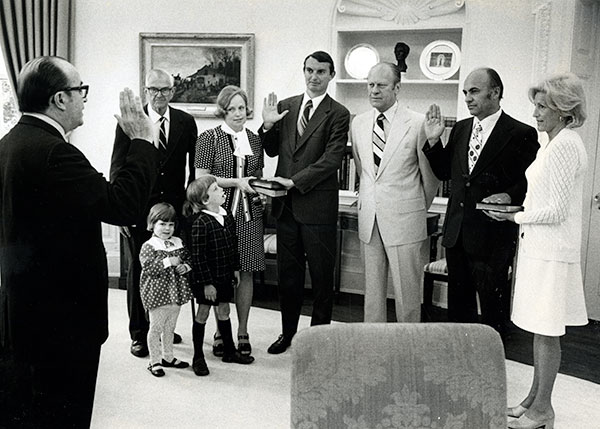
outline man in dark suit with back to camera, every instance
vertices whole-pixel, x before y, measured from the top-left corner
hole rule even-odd
[[[122,225],[129,224],[146,204],[156,177],[158,152],[152,144],[152,124],[144,113],[139,99],[128,89],[121,93],[119,124],[132,140],[125,163],[118,176],[110,183],[91,165],[81,151],[67,141],[67,134],[83,124],[83,112],[89,86],[83,85],[79,74],[73,65],[60,57],[39,57],[28,62],[18,76],[17,95],[22,115],[18,123],[0,142],[0,427],[63,428],[84,428],[90,425],[101,345],[108,336],[107,306],[108,280],[107,259],[102,241],[101,222]]]
[[[535,158],[539,146],[535,129],[510,117],[501,110],[500,103],[503,93],[503,84],[497,72],[489,67],[473,70],[466,78],[463,91],[468,109],[473,117],[457,122],[450,134],[447,144],[443,147],[440,138],[444,130],[444,123],[438,105],[431,105],[426,115],[425,128],[427,142],[423,149],[436,176],[441,180],[451,180],[451,191],[443,229],[443,244],[446,248],[449,281],[448,286],[448,319],[453,322],[478,322],[477,299],[478,295],[481,309],[481,321],[497,330],[504,339],[509,318],[511,291],[508,276],[515,252],[518,229],[515,224],[494,221],[475,207],[478,202],[484,202],[519,205],[523,202],[527,185],[524,172]]]
[[[303,67],[307,93],[286,99],[277,104],[277,96],[272,93],[265,99],[263,111],[263,125],[260,132],[266,154],[271,157],[279,156],[275,179],[289,190],[287,196],[273,199],[272,213],[276,219],[278,283],[282,325],[282,333],[267,351],[272,354],[282,354],[291,344],[292,339],[296,332],[303,300],[306,263],[309,269],[314,300],[311,325],[328,324],[331,320],[333,297],[339,189],[337,171],[341,165],[349,132],[349,111],[326,94],[328,85],[335,75],[334,63],[329,54],[319,50],[306,57]]]
[[[175,93],[173,77],[162,69],[154,69],[149,71],[145,79],[145,92],[148,103],[144,108],[155,125],[155,144],[159,150],[160,160],[158,175],[149,203],[140,213],[134,224],[119,229],[125,240],[128,252],[127,297],[130,336],[132,341],[130,352],[137,357],[144,357],[148,356],[147,337],[149,323],[140,297],[140,282],[141,268],[139,257],[141,247],[152,235],[147,229],[146,219],[151,206],[159,202],[171,203],[180,217],[185,195],[186,184],[194,180],[194,163],[197,128],[194,118],[187,113],[168,106]],[[111,162],[110,176],[111,180],[118,175],[125,161],[131,141],[117,125],[115,141]],[[183,339],[176,333],[173,342],[180,343]],[[186,164],[188,168],[188,179],[186,183]]]

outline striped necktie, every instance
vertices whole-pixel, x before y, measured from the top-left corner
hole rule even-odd
[[[161,116],[160,121],[159,145],[159,148],[161,152],[166,152],[167,148],[167,140],[165,124],[166,118],[163,116]]]
[[[374,125],[372,138],[373,144],[373,148],[374,160],[376,171],[380,164],[382,158],[385,145],[385,141],[384,122],[385,117],[381,112],[378,116]]]
[[[308,101],[305,106],[303,113],[298,123],[298,136],[302,136],[305,130],[309,120],[309,116],[311,108],[312,108],[312,100],[308,100]]]
[[[482,128],[481,123],[477,123],[477,124],[472,133],[471,138],[469,144],[468,161],[469,173],[471,173],[476,163],[479,158],[481,151],[483,147]]]

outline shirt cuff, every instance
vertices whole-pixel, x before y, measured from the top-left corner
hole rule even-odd
[[[521,224],[522,222],[522,217],[524,216],[523,212],[516,212],[514,218],[514,222],[517,224]]]

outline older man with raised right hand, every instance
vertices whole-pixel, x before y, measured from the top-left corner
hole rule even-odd
[[[18,77],[17,96],[23,115],[18,123],[0,142],[0,257],[1,275],[0,298],[0,427],[83,428],[90,425],[101,346],[108,336],[107,305],[108,271],[105,251],[102,241],[101,222],[123,225],[129,223],[146,203],[156,176],[158,152],[152,143],[152,124],[144,113],[139,99],[128,89],[121,93],[121,116],[116,116],[121,127],[133,141],[121,173],[110,183],[92,166],[80,150],[68,142],[67,134],[83,124],[83,112],[89,89],[74,66],[62,58],[45,56],[33,59],[25,65]]]
[[[353,154],[360,180],[358,208],[359,237],[364,256],[365,284],[364,322],[387,322],[386,304],[388,285],[388,270],[391,274],[395,298],[396,320],[400,322],[420,322],[423,269],[428,257],[427,234],[427,210],[430,206],[439,183],[420,148],[425,137],[423,125],[424,115],[399,106],[397,99],[401,83],[401,72],[397,65],[383,62],[372,67],[367,77],[367,92],[372,109],[355,117],[351,127]]]

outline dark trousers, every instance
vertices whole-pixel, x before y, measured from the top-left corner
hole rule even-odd
[[[131,237],[127,237],[125,241],[128,260],[128,269],[126,281],[127,289],[127,305],[129,317],[129,329],[131,340],[146,343],[149,327],[149,323],[146,312],[141,301],[140,288],[140,284],[141,266],[139,258],[141,247],[151,236],[151,232],[146,230],[146,225],[140,226],[129,227]]]
[[[508,277],[509,268],[512,264],[515,251],[515,245],[513,241],[508,242],[499,240],[488,245],[484,251],[472,252],[465,250],[461,244],[461,236],[457,245],[446,249],[446,255],[448,266],[448,317],[450,322],[482,323],[493,327],[504,338],[510,316],[511,283]],[[479,296],[481,311],[481,321],[478,316],[476,296]]]
[[[296,332],[303,302],[306,262],[308,264],[313,294],[313,307],[311,325],[329,324],[331,320],[333,300],[337,224],[303,224],[296,221],[291,211],[286,207],[283,213],[277,220],[277,253],[279,297],[282,321],[282,332],[287,338],[292,338]]]
[[[20,361],[11,356],[0,356],[0,428],[89,428],[92,414],[101,345],[80,344],[76,346],[72,344],[58,346],[55,350],[47,350],[43,352],[44,358],[41,362],[29,363]]]

